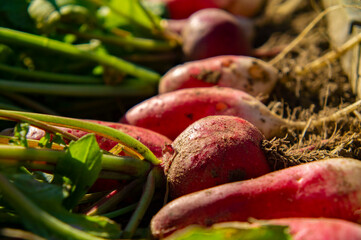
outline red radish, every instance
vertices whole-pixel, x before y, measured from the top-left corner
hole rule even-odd
[[[185,88],[204,87],[214,86],[229,87],[244,91],[254,96],[269,94],[273,89],[277,80],[277,70],[272,66],[261,60],[255,58],[244,56],[236,56],[226,55],[224,56],[218,56],[201,60],[189,62],[176,66],[169,70],[161,79],[159,85],[159,93],[163,93]]]
[[[261,10],[266,0],[198,0],[194,1],[190,0],[146,0],[152,2],[164,3],[165,4],[171,19],[182,19],[187,18],[196,11],[207,8],[221,8],[226,10],[234,14],[248,17],[252,17],[258,14]]]
[[[219,7],[214,0],[195,0],[197,1],[191,0],[147,0],[153,2],[164,3],[168,11],[169,17],[172,19],[184,19],[189,17],[190,15],[199,10],[207,8],[215,8]]]
[[[269,224],[284,225],[289,226],[289,231],[291,235],[293,240],[357,240],[361,240],[361,226],[358,224],[340,219],[320,218],[285,218],[283,219],[275,219],[266,221],[262,221],[262,223]]]
[[[183,40],[182,46],[184,57],[185,55],[186,60],[197,60],[220,55],[250,55],[251,53],[252,45],[249,39],[251,28],[245,27],[250,25],[249,20],[237,17],[223,10],[214,8],[208,8],[196,12],[190,16],[182,31],[181,35]]]
[[[263,219],[269,219],[293,217],[315,217],[337,218],[361,223],[361,163],[358,159],[336,158],[307,163],[273,172],[254,179],[228,183],[185,195],[172,201],[163,207],[151,220],[151,231],[154,237],[166,236],[175,231],[194,224],[210,226],[216,223],[232,221],[246,221],[250,218]]]
[[[226,222],[212,225],[212,227],[204,229],[205,231],[202,235],[208,234],[208,229],[211,231],[221,229],[250,229],[254,228],[258,230],[265,227],[284,226],[286,227],[285,231],[291,236],[293,240],[361,240],[361,225],[348,221],[340,219],[322,218],[280,218],[282,219],[277,219],[254,221],[252,223],[244,222]],[[191,229],[198,226],[190,226],[189,228],[178,231],[166,238],[167,240],[176,239],[181,239]],[[264,235],[260,235],[263,237],[264,240]]]
[[[164,154],[164,170],[169,184],[170,196],[174,198],[193,192],[229,182],[237,181],[257,177],[270,172],[270,168],[261,147],[261,142],[264,138],[263,134],[254,126],[250,123],[240,118],[231,116],[211,116],[201,119],[192,124],[177,137],[171,145],[172,151]]]
[[[227,115],[240,117],[248,121],[254,125],[264,134],[267,139],[282,135],[284,128],[288,127],[302,130],[309,124],[309,127],[319,126],[330,121],[337,121],[340,117],[356,110],[361,104],[360,100],[341,110],[329,116],[318,118],[309,123],[300,121],[292,121],[282,118],[271,111],[260,101],[245,92],[235,89],[223,87],[206,87],[204,88],[188,88],[162,94],[155,96],[140,103],[127,111],[120,121],[124,123],[149,129],[159,133],[171,139],[175,139],[181,132],[194,122],[204,117],[212,115]]]
[[[111,127],[121,131],[136,139],[142,143],[146,146],[153,152],[156,157],[161,158],[162,154],[163,148],[171,143],[171,140],[166,137],[159,134],[150,130],[139,127],[118,123],[99,121],[89,120],[85,120]],[[98,142],[101,149],[108,151],[112,149],[118,143],[108,139],[101,136],[96,135],[97,142]],[[42,138],[46,133],[42,130],[31,126],[26,138],[38,140]],[[81,137],[89,133],[83,131],[74,129],[57,127],[64,130],[78,137]]]
[[[181,132],[194,122],[204,117],[212,115],[228,115],[240,117],[250,122],[258,128],[267,138],[271,138],[277,135],[281,132],[281,127],[288,124],[284,120],[270,111],[265,105],[255,98],[244,92],[236,89],[217,87],[209,87],[205,88],[188,88],[158,95],[144,101],[127,111],[121,120],[121,122],[149,129],[159,133],[171,139],[175,139]]]

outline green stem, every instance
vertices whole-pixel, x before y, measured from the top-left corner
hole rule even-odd
[[[21,215],[26,218],[30,221],[46,229],[50,232],[55,233],[63,239],[77,239],[81,240],[85,239],[94,240],[98,240],[103,239],[94,236],[72,227],[49,214],[40,208],[35,204],[28,199],[16,188],[9,182],[7,178],[0,174],[0,190],[3,196],[8,203]]]
[[[158,82],[160,76],[158,73],[124,60],[108,54],[82,50],[70,44],[55,40],[40,36],[27,33],[6,28],[0,27],[0,41],[4,41],[12,44],[16,44],[26,46],[34,47],[66,55],[71,57],[94,61],[104,65],[112,67],[122,72],[153,82]]]
[[[103,83],[103,80],[99,78],[85,76],[81,76],[68,74],[62,74],[42,71],[38,71],[34,70],[30,71],[23,68],[10,66],[3,64],[0,63],[0,70],[6,72],[21,76],[38,79],[47,81],[48,82],[53,82],[74,83],[82,83],[86,84],[97,83]]]
[[[55,133],[59,133],[69,140],[73,140],[75,141],[79,139],[79,138],[61,129],[55,127],[48,124],[45,124],[41,121],[31,118],[14,113],[9,112],[5,110],[0,110],[0,114],[1,116],[9,119],[10,120],[21,121],[26,122],[32,125],[42,129],[48,132],[55,134]]]
[[[109,218],[113,218],[118,217],[129,212],[134,211],[132,210],[136,209],[137,203],[133,204],[132,204],[128,206],[111,212],[105,214],[101,214],[104,216]]]
[[[14,111],[7,111],[5,112],[14,113],[33,118],[42,121],[48,122],[58,126],[79,129],[77,130],[82,130],[95,133],[98,135],[102,136],[121,143],[129,147],[134,149],[143,156],[149,161],[153,164],[157,165],[161,163],[161,161],[143,144],[137,140],[130,136],[116,129],[106,126],[99,124],[77,119],[65,117],[55,116],[35,113]]]
[[[169,41],[149,39],[142,38],[130,36],[120,37],[121,36],[104,35],[88,33],[74,32],[70,32],[72,33],[79,37],[89,39],[97,39],[102,41],[108,43],[116,45],[131,47],[133,47],[137,49],[151,51],[169,51],[175,48],[177,44],[173,41]]]
[[[0,231],[0,236],[7,239],[22,239],[41,240],[46,240],[45,238],[41,237],[40,236],[28,231],[25,231],[21,229],[7,228],[1,228]],[[20,220],[19,218],[19,223],[21,223]]]
[[[147,181],[145,185],[143,193],[139,202],[136,209],[131,217],[131,218],[126,226],[122,235],[123,238],[131,238],[134,234],[151,202],[152,199],[155,191],[156,173],[157,169],[153,168],[150,172],[148,176]]]
[[[59,151],[47,149],[43,149],[27,148],[19,146],[6,145],[0,144],[0,162],[4,161],[7,163],[12,160],[12,161],[31,162],[37,161],[44,162],[55,165],[60,159],[65,157],[65,151]],[[143,176],[148,172],[150,168],[150,164],[144,161],[129,157],[123,156],[116,156],[104,154],[102,156],[102,170],[106,170],[119,172],[125,174],[136,177]]]
[[[41,163],[28,162],[24,163],[25,162],[20,162],[12,160],[8,160],[0,159],[0,161],[2,168],[19,167],[23,166],[30,169],[34,169],[44,171],[48,171],[53,172],[55,168],[55,166],[53,165]]]
[[[91,97],[111,97],[120,96],[124,97],[145,96],[150,96],[154,94],[155,90],[150,86],[138,86],[129,84],[128,86],[124,84],[115,86],[95,85],[71,84],[40,83],[30,82],[23,82],[7,80],[0,79],[0,89],[5,89],[10,92],[30,93],[37,94],[64,96]]]
[[[91,0],[91,1],[100,6],[105,6],[109,8],[113,13],[122,17],[126,19],[133,25],[134,25],[150,33],[154,34],[155,30],[150,27],[140,22],[135,18],[128,14],[130,13],[123,11],[122,11],[119,9],[112,6],[113,5],[108,2],[110,1],[98,0]]]
[[[0,159],[1,166],[4,167],[16,167],[25,166],[26,168],[40,170],[38,171],[43,171],[54,172],[55,168],[55,166],[51,164],[38,163],[30,162],[25,162],[10,160],[2,160]],[[134,179],[134,176],[131,176],[125,173],[121,173],[114,171],[104,171],[102,170],[99,174],[98,178],[101,179],[125,180],[130,180]]]
[[[140,185],[144,180],[145,179],[136,179],[121,189],[117,189],[113,191],[108,194],[91,206],[89,210],[85,214],[89,216],[96,215],[100,215],[106,213],[108,210],[113,208],[124,199],[124,198],[129,197],[130,194],[136,194]]]
[[[145,8],[143,4],[142,4],[140,0],[137,0],[137,4],[138,4],[140,8],[144,13],[152,24],[154,28],[158,33],[163,34],[163,30],[159,24],[158,24],[154,18],[154,16],[150,13],[148,9]]]
[[[132,178],[131,176],[114,171],[107,171],[103,170],[99,173],[98,178],[101,179],[105,179],[122,180],[131,180]]]

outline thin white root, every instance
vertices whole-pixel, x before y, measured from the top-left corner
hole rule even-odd
[[[313,126],[318,126],[324,123],[325,122],[335,121],[342,117],[347,115],[356,110],[361,106],[361,100],[359,100],[350,105],[345,108],[342,109],[329,116],[323,117],[318,120],[314,122]]]
[[[307,121],[306,125],[303,130],[301,136],[299,140],[299,146],[301,146],[303,139],[307,131],[307,130],[311,124],[313,119],[311,118]]]
[[[361,9],[361,7],[357,5],[335,5],[337,6],[332,6],[327,8],[316,16],[311,22],[294,40],[276,56],[276,57],[269,61],[269,64],[274,65],[284,58],[293,48],[299,44],[312,29],[322,18],[330,12],[344,8],[356,8]]]
[[[328,122],[336,121],[342,117],[347,115],[357,110],[361,105],[361,100],[359,100],[345,108],[341,109],[338,111],[329,116],[327,116],[317,119],[313,119],[309,126],[307,126],[309,121],[296,121],[286,120],[284,119],[283,121],[286,126],[293,127],[300,130],[304,130],[305,128],[312,127],[316,127],[320,126],[325,123]]]
[[[339,48],[336,50],[329,52],[317,59],[303,67],[296,67],[295,71],[297,75],[304,75],[312,71],[314,71],[323,67],[327,65],[331,62],[334,61],[340,57],[355,46],[361,42],[361,33],[360,33],[350,39],[346,42]]]

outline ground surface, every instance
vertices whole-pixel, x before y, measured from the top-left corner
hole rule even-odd
[[[329,63],[326,67],[302,76],[297,75],[295,71],[296,67],[302,67],[333,49],[327,31],[327,21],[323,18],[292,51],[274,65],[280,72],[280,80],[270,97],[269,106],[282,116],[295,120],[307,121],[311,118],[315,119],[330,115],[336,111],[355,102],[356,98],[351,89],[348,78],[341,68],[339,61]],[[283,157],[283,162],[275,162],[275,167],[280,168],[303,162],[329,157],[342,156],[361,159],[360,148],[360,120],[357,116],[357,111],[349,115],[316,128],[311,127],[301,130],[291,130],[283,137],[264,142],[265,149],[271,150],[279,157]],[[305,1],[291,15],[278,22],[273,16],[273,21],[268,18],[259,19],[258,24],[257,36],[263,48],[269,49],[286,46],[322,11],[322,6],[312,1]],[[295,150],[300,148],[304,150]],[[266,39],[265,43],[261,42]]]

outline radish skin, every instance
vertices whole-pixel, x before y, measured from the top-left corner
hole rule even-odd
[[[237,117],[229,116],[210,116],[201,119],[192,124],[177,137],[171,145],[172,151],[164,153],[163,164],[165,173],[169,185],[170,197],[176,198],[186,194],[225,183],[254,178],[270,172],[270,167],[261,148],[261,143],[264,138],[263,134],[253,125],[245,120]]]
[[[287,227],[285,231],[291,236],[293,240],[361,240],[361,225],[348,221],[340,219],[322,218],[279,218],[281,219],[261,220],[251,221],[251,223],[245,222],[226,222],[212,225],[210,230],[217,229],[247,229],[277,226],[283,226]],[[188,230],[198,226],[191,226],[183,230],[178,231],[166,238],[168,240],[181,239]]]
[[[277,69],[265,62],[255,58],[244,56],[236,56],[227,55],[223,56],[218,56],[201,60],[188,62],[174,67],[167,72],[161,79],[159,85],[159,93],[164,93],[180,89],[187,88],[216,86],[235,88],[246,92],[253,96],[268,95],[273,89],[277,81]]]
[[[219,8],[227,10],[233,14],[248,17],[253,17],[259,13],[264,5],[265,0],[195,0],[197,1],[191,0],[146,0],[152,2],[160,2],[165,4],[169,12],[170,18],[175,19],[182,19],[187,18],[193,13],[202,9],[209,8]]]
[[[158,95],[148,99],[128,110],[121,120],[121,122],[149,129],[159,133],[171,139],[175,139],[179,134],[195,121],[207,116],[214,115],[227,115],[240,117],[248,121],[257,127],[264,134],[267,139],[278,135],[281,131],[281,127],[288,124],[283,119],[273,113],[263,104],[259,100],[244,92],[236,89],[217,87],[208,87],[204,88],[188,88]]]
[[[308,217],[315,218],[320,217],[341,219],[361,223],[361,163],[358,159],[336,158],[307,163],[270,173],[254,179],[225,184],[186,195],[172,201],[163,207],[151,220],[151,233],[157,238],[166,236],[175,231],[194,224],[205,226],[210,226],[216,223],[232,221],[246,221],[250,218],[263,219],[269,219],[295,217]]]
[[[361,240],[361,225],[348,221],[340,219],[320,218],[286,218],[282,219],[274,219],[263,222],[269,224],[284,225],[289,226],[290,233],[294,240],[357,240]]]
[[[248,19],[241,18],[223,10],[214,8],[209,8],[198,11],[191,15],[182,30],[181,35],[183,40],[182,47],[183,53],[187,61],[203,59],[220,55],[251,55],[252,49],[252,45],[249,36],[252,35],[253,30],[253,26],[249,21]]]

